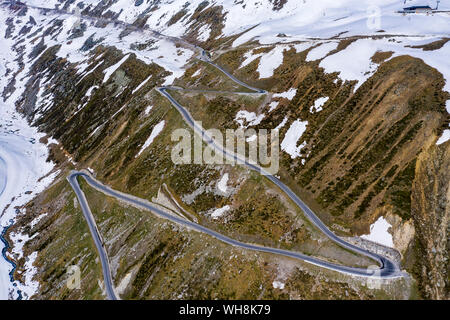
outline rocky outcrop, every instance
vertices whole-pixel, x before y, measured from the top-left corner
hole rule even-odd
[[[415,236],[415,232],[414,223],[412,219],[405,221],[400,217],[392,213],[388,213],[385,217],[387,221],[391,224],[391,231],[393,239],[394,247],[404,256],[407,252],[407,251]]]
[[[450,142],[439,146],[433,146],[418,157],[416,169],[416,177],[413,184],[412,195],[412,215],[416,232],[415,240],[416,250],[416,261],[414,272],[419,282],[419,288],[424,298],[433,299],[449,299],[449,263],[448,259],[449,243],[450,185]]]

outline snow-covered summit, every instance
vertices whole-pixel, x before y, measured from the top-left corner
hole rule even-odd
[[[159,1],[147,0],[113,0],[110,5],[103,5],[100,1],[90,0],[60,1],[24,0],[26,4],[50,8],[63,8],[70,11],[77,7],[86,12],[93,12],[105,15],[115,14],[118,19],[132,24],[140,17],[145,17],[149,27],[174,36],[180,36],[186,33],[188,29],[197,23],[196,18],[214,7],[221,9],[224,21],[204,21],[214,28],[222,28],[221,36],[235,35],[248,30],[233,45],[239,45],[255,37],[264,43],[280,42],[281,36],[283,41],[299,40],[308,37],[316,37],[327,38],[335,36],[371,35],[376,34],[421,35],[450,35],[449,13],[437,13],[430,16],[425,14],[403,15],[397,12],[406,6],[421,5],[428,5],[434,9],[436,2],[427,0],[422,1],[410,0],[405,3],[400,0],[323,0],[319,1],[289,0],[285,2],[272,0],[248,1],[222,0],[207,1],[201,0],[163,0]],[[450,1],[441,1],[439,10],[450,10]],[[206,40],[208,35],[203,34]],[[195,26],[199,29],[203,26]]]

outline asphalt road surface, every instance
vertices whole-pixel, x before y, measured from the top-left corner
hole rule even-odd
[[[77,197],[81,207],[84,216],[87,222],[92,236],[98,251],[102,266],[103,277],[104,279],[105,289],[108,299],[113,300],[117,300],[112,279],[109,261],[100,232],[99,232],[95,222],[95,219],[90,209],[87,201],[84,194],[80,188],[75,174],[70,174],[67,178]]]
[[[393,263],[383,257],[370,253],[370,256],[382,263],[381,269],[376,270],[369,268],[359,268],[340,265],[296,252],[277,248],[266,247],[242,242],[233,239],[201,225],[166,212],[153,205],[146,200],[117,191],[103,184],[94,178],[86,171],[72,171],[68,177],[70,183],[82,205],[81,207],[88,223],[92,233],[95,234],[96,244],[100,252],[105,252],[95,223],[83,193],[77,181],[77,177],[82,177],[91,186],[104,194],[125,202],[136,207],[144,208],[156,214],[161,217],[178,224],[209,235],[221,241],[234,246],[255,251],[276,254],[297,259],[331,270],[352,275],[365,277],[392,278],[401,277],[402,275]],[[109,267],[104,267],[105,284],[109,293],[114,294]],[[106,254],[101,254],[102,265],[108,266],[108,260]],[[352,246],[348,249],[357,248],[358,252],[362,253],[362,249]]]

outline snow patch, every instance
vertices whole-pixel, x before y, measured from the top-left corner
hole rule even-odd
[[[314,45],[310,42],[302,42],[304,43],[297,44],[293,46],[297,53],[303,52],[304,51],[308,49],[312,46]]]
[[[289,117],[285,116],[281,123],[275,128],[275,130],[279,130],[284,127],[288,120],[288,118]]]
[[[92,93],[92,91],[99,88],[99,87],[95,85],[91,87],[86,91],[86,92],[85,96],[90,97]]]
[[[268,111],[269,113],[273,111],[278,106],[279,102],[278,101],[274,101],[269,104],[269,109]]]
[[[128,59],[129,54],[126,54],[121,60],[115,64],[109,67],[104,70],[105,75],[103,81],[103,83],[106,83],[114,72]]]
[[[315,99],[314,105],[310,107],[310,112],[313,113],[322,111],[322,108],[325,103],[329,100],[329,97],[323,97],[316,100]]]
[[[38,224],[42,219],[43,218],[47,216],[48,214],[49,213],[45,213],[43,214],[42,214],[33,219],[30,224],[30,228],[33,229],[36,224],[37,226],[37,222]]]
[[[290,127],[286,133],[284,138],[281,144],[281,149],[290,155],[292,160],[300,156],[300,150],[306,146],[305,142],[299,146],[296,145],[298,141],[306,130],[307,124],[308,126],[308,121],[295,120]]]
[[[218,182],[217,187],[222,193],[226,193],[227,191],[227,183],[229,178],[229,174],[227,173],[225,173],[222,177],[220,181]]]
[[[255,112],[251,112],[244,110],[240,110],[236,115],[235,120],[240,126],[242,128],[246,128],[249,126],[253,126],[257,125],[264,119],[265,115],[263,114],[257,116]]]
[[[439,145],[444,143],[450,140],[450,129],[446,129],[436,143],[436,145]]]
[[[148,105],[144,111],[145,115],[148,115],[153,108],[154,107],[150,105],[149,107]]]
[[[39,287],[39,281],[33,279],[33,278],[37,273],[37,269],[34,265],[35,262],[37,258],[38,253],[39,252],[35,251],[28,256],[24,265],[24,271],[22,275],[23,276],[24,286],[22,286],[21,291],[22,289],[22,293],[26,298],[30,297],[38,291]]]
[[[197,69],[191,76],[193,78],[194,78],[200,75],[201,71],[201,69]]]
[[[210,37],[211,29],[208,25],[204,25],[198,29],[198,35],[197,39],[202,42],[207,41]]]
[[[376,71],[378,65],[371,61],[371,57],[375,54],[378,49],[376,42],[372,40],[360,40],[353,43],[344,50],[333,55],[329,56],[322,60],[319,66],[325,69],[325,72],[330,73],[338,71],[340,74],[340,78],[344,80],[357,80],[358,82],[356,86],[355,91]]]
[[[138,91],[149,81],[152,76],[152,74],[148,77],[140,84],[132,91],[132,94],[136,93]]]
[[[231,206],[227,205],[221,208],[216,209],[211,213],[211,217],[214,219],[218,219],[219,218],[226,212],[231,208],[229,207]]]
[[[292,88],[287,91],[282,93],[277,93],[272,96],[275,98],[285,98],[289,100],[292,100],[295,96],[297,92],[297,90],[298,89]]]
[[[244,56],[245,59],[244,60],[241,64],[239,68],[243,68],[245,67],[255,60],[263,55],[263,53],[253,54],[254,49],[245,53]],[[256,49],[258,49],[257,47]]]
[[[256,59],[260,58],[259,64],[257,69],[260,78],[268,78],[273,76],[274,70],[278,68],[283,62],[284,52],[288,46],[283,45],[281,46],[275,46],[273,49],[266,53],[261,53],[253,54],[254,51],[259,49],[263,47],[253,49],[249,51],[244,54],[244,60],[241,64],[239,68],[244,68]]]
[[[283,282],[278,281],[274,281],[272,282],[273,288],[278,289],[282,289],[280,290],[284,289],[285,285]]]
[[[390,247],[393,247],[393,237],[388,231],[391,226],[381,215],[377,221],[370,226],[370,233],[367,235],[363,235],[360,237],[380,244]]]
[[[273,76],[274,70],[278,68],[283,62],[285,46],[277,46],[266,54],[262,55],[257,71],[259,72],[260,78],[268,78]]]
[[[137,157],[142,154],[143,151],[149,146],[150,146],[153,141],[160,133],[163,129],[165,124],[165,121],[163,120],[156,125],[155,125],[150,135],[141,148],[139,152],[136,156]]]

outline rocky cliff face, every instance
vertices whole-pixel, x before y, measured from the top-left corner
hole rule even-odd
[[[260,79],[256,73],[257,63],[252,63],[236,72],[238,76],[272,91],[285,91],[295,87],[297,94],[291,100],[281,99],[275,110],[269,112],[256,128],[275,127],[283,123],[279,135],[284,136],[293,122],[300,120],[308,124],[297,145],[302,145],[299,156],[293,157],[283,152],[282,174],[308,196],[314,199],[323,209],[323,218],[350,228],[355,232],[367,233],[370,225],[378,218],[382,207],[406,221],[410,219],[411,203],[411,188],[415,173],[416,158],[424,147],[435,143],[436,137],[448,123],[449,117],[445,109],[448,94],[442,91],[445,82],[441,74],[418,59],[406,56],[398,57],[382,63],[373,76],[354,92],[354,83],[342,82],[333,74],[325,74],[316,61],[305,60],[309,50],[299,53],[292,49],[284,52],[284,61],[269,79]],[[232,61],[239,61],[240,57],[253,50],[246,48],[226,52],[218,60],[232,69]],[[322,97],[330,97],[320,112],[312,111],[315,101]],[[346,44],[342,41],[337,50],[343,50]]]
[[[416,263],[414,271],[419,280],[420,289],[426,299],[450,299],[449,284],[449,255],[450,241],[449,234],[450,226],[449,222],[450,212],[450,142],[437,147],[432,147],[418,157],[416,169],[416,177],[413,185],[412,196],[412,215],[416,232],[415,240],[416,256]]]

